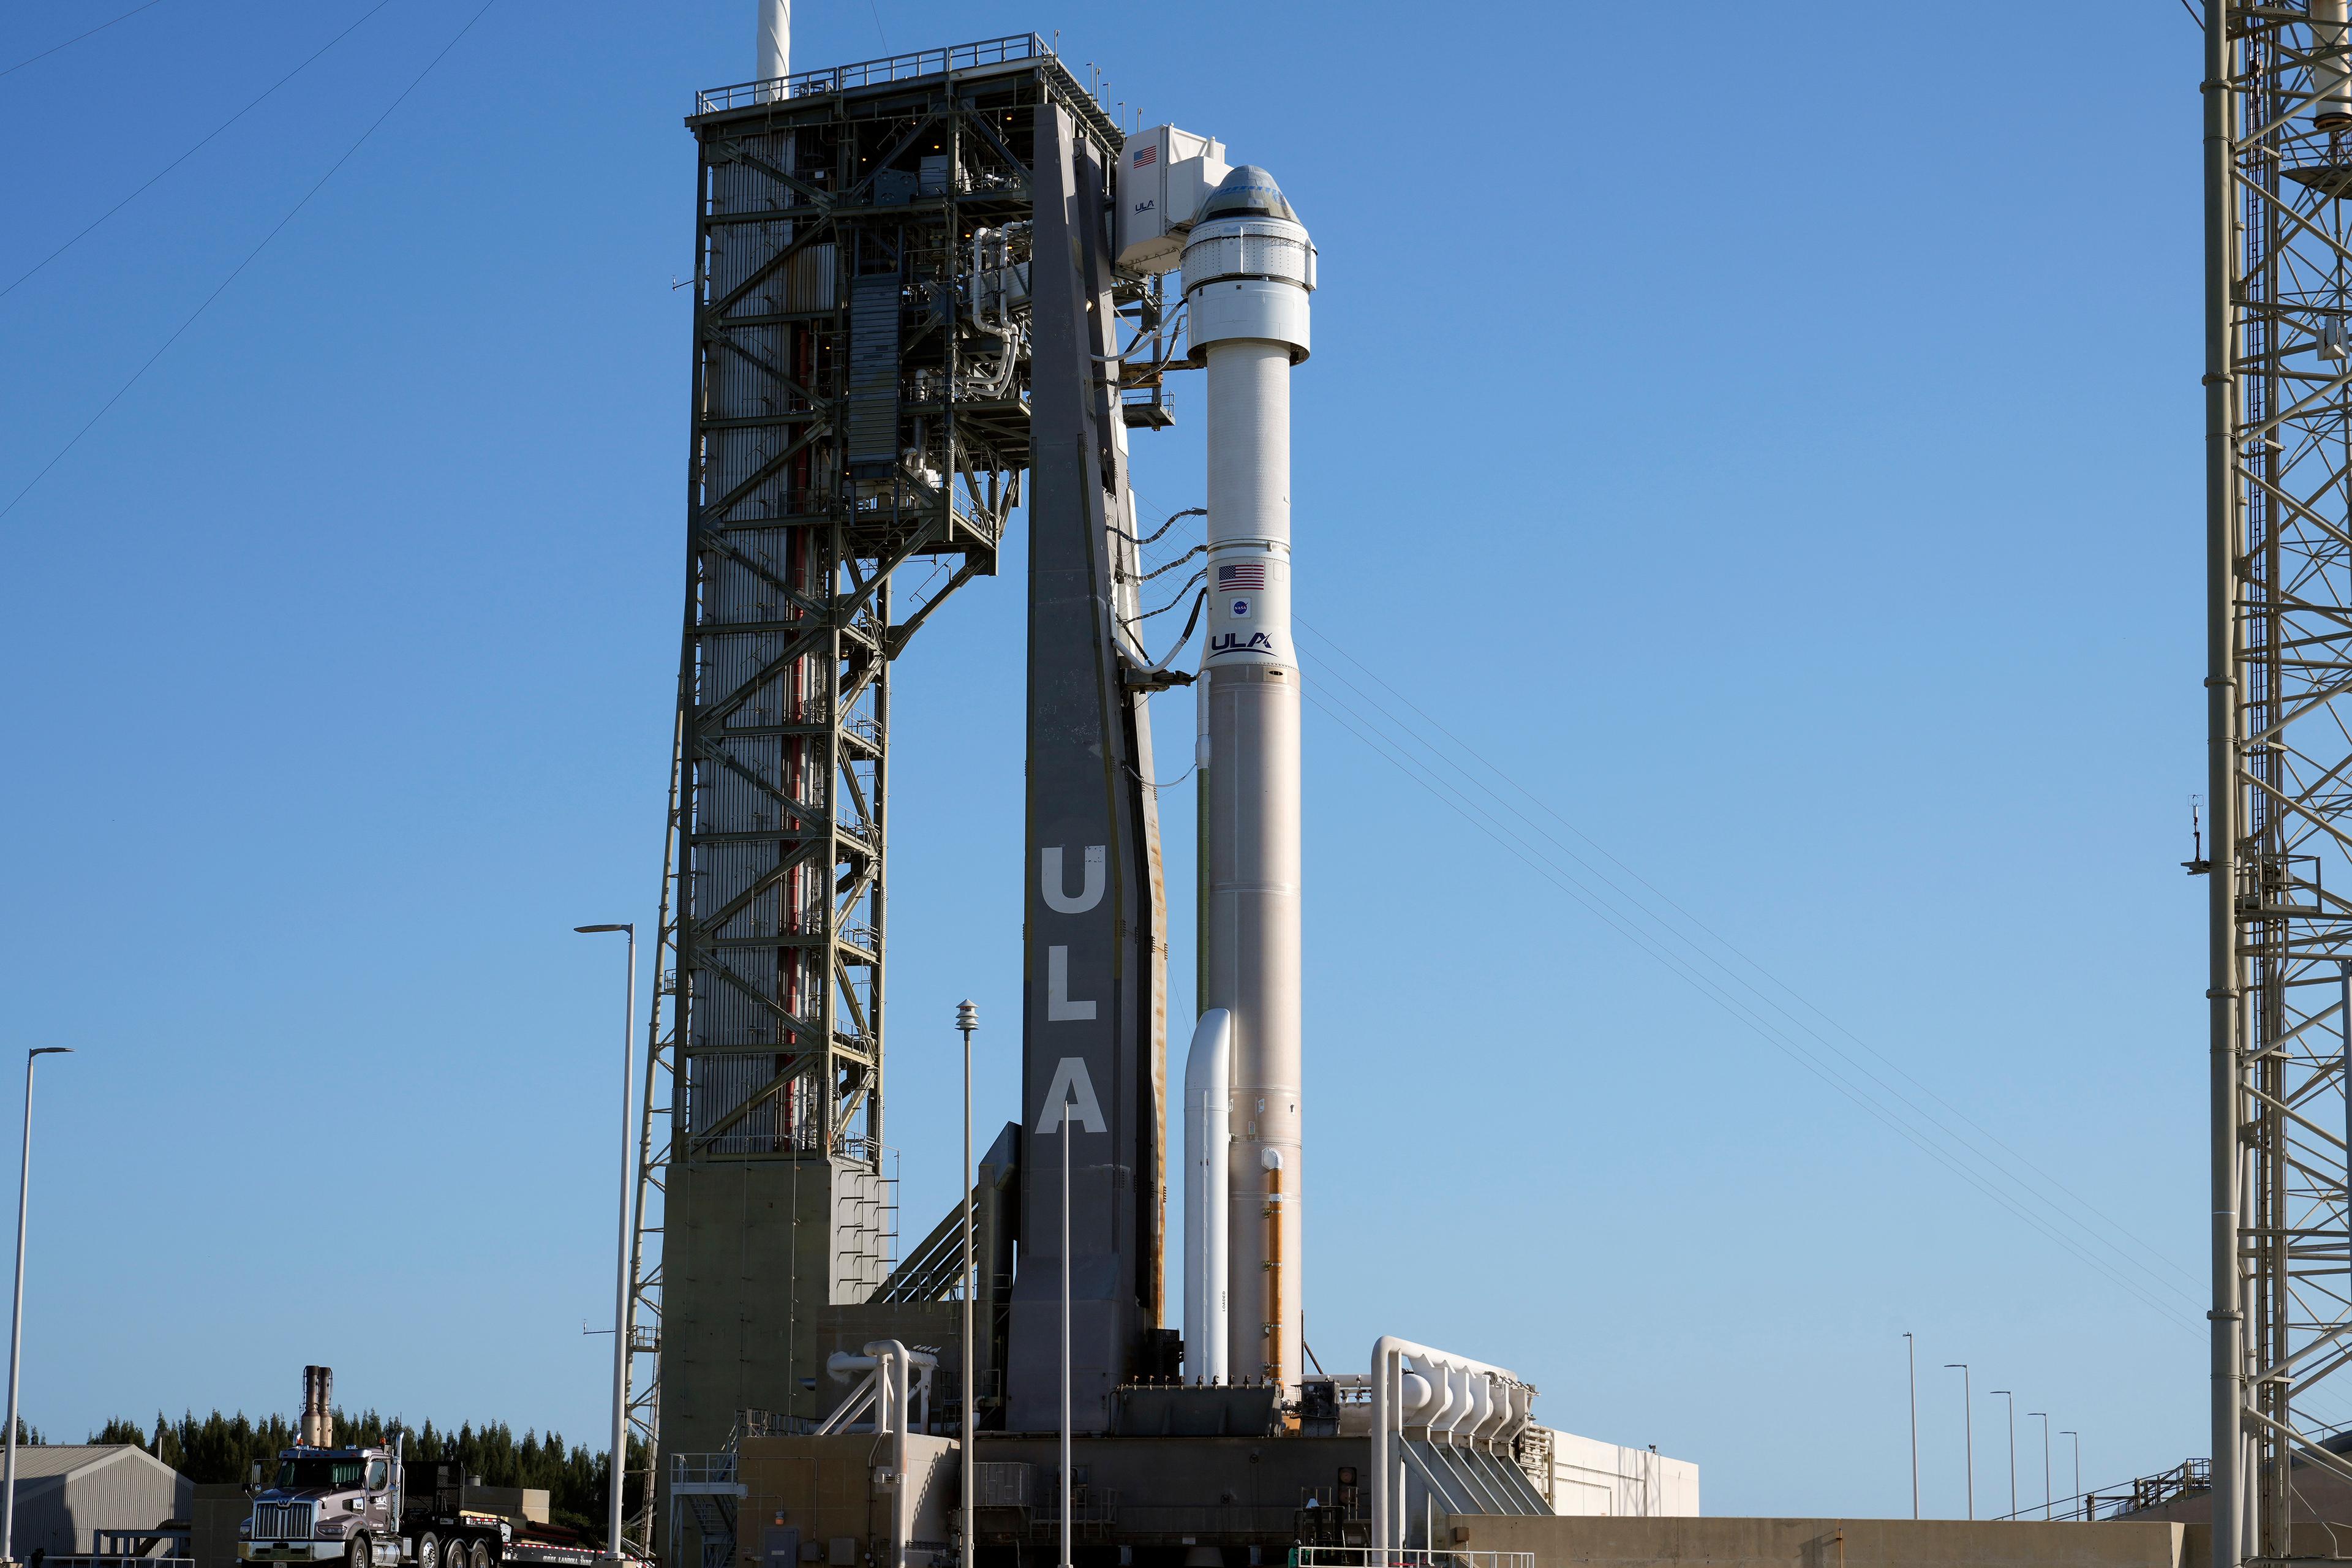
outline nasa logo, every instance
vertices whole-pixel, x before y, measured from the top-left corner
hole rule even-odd
[[[1231,613],[1237,616],[1247,616],[1251,612],[1250,601],[1245,598],[1237,598],[1231,601]]]

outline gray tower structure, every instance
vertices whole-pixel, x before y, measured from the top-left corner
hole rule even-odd
[[[2352,1230],[2352,86],[2345,0],[2291,6],[2212,0],[2204,6],[2205,310],[2210,853],[2188,864],[2209,878],[2213,1562],[2218,1565],[2335,1554],[2323,1526],[2295,1528],[2297,1470],[2308,1467],[2352,1481],[2352,1461],[2332,1438],[2352,1362],[2352,1299],[2345,1274]]]
[[[1154,1346],[1164,1298],[1166,924],[1147,696],[1187,678],[1153,672],[1141,655],[1139,550],[1127,469],[1122,349],[1142,346],[1119,342],[1121,298],[1144,305],[1138,283],[1115,280],[1109,255],[1109,184],[1119,147],[1060,109],[1038,118],[1035,255],[1073,258],[1073,268],[1038,268],[1034,288],[1027,811],[1021,1268],[1013,1287],[1006,1426],[1013,1430],[1051,1430],[1060,1419],[1062,1174],[1066,1107],[1070,1178],[1071,1402],[1076,1430],[1108,1430],[1115,1388],[1139,1372],[1176,1372],[1173,1358]],[[1143,353],[1139,379],[1149,379],[1156,356]]]
[[[777,1415],[821,1415],[837,1395],[822,1371],[826,1355],[884,1333],[952,1347],[960,1273],[927,1241],[892,1272],[895,1205],[886,1163],[887,846],[891,661],[957,587],[991,573],[1026,468],[1039,468],[1031,507],[1041,538],[1125,525],[1116,388],[1101,409],[1100,322],[1079,342],[1100,247],[1069,260],[1073,202],[1099,201],[1099,169],[1120,145],[1117,127],[1036,37],[1024,36],[716,89],[697,98],[698,226],[684,618],[672,789],[643,1133],[630,1400],[648,1451],[712,1451]],[[1070,829],[1119,862],[1108,910],[1140,910],[1120,932],[1156,931],[1156,879],[1129,869],[1139,841],[1131,789],[1119,824]],[[1117,1047],[1100,1056],[1106,1110],[1140,1150],[1118,1169],[1157,1183],[1157,1089],[1117,1077]],[[982,1392],[1000,1384],[1010,1203],[981,1267]],[[1129,1043],[1158,1007],[1157,959],[1126,961],[1125,991],[1101,993],[1101,1025]],[[1074,937],[1087,984],[1115,952]],[[1031,372],[1033,289],[1052,374]],[[1121,723],[1129,710],[1114,671],[1108,710]],[[1019,1154],[1003,1144],[984,1203]],[[1033,221],[1055,235],[1031,267]],[[1146,1296],[1156,1302],[1156,1208]],[[1119,790],[1097,766],[1097,796]]]

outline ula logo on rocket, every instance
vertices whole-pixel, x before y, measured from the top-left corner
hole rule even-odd
[[[1262,632],[1250,635],[1245,640],[1238,631],[1213,636],[1210,642],[1209,651],[1212,656],[1229,653],[1254,652],[1265,652],[1270,655],[1276,652],[1270,635]]]

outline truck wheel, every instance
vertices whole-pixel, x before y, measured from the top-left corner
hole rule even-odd
[[[492,1568],[492,1553],[490,1546],[485,1540],[478,1539],[472,1542],[470,1553],[470,1568]]]
[[[373,1562],[371,1543],[367,1535],[362,1534],[352,1538],[348,1549],[350,1568],[373,1568]]]
[[[440,1568],[440,1551],[437,1537],[428,1531],[417,1539],[415,1549],[415,1568]]]

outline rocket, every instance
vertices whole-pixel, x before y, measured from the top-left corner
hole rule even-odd
[[[1202,203],[1182,249],[1181,270],[1192,358],[1206,366],[1207,626],[1195,700],[1201,704],[1196,761],[1204,775],[1202,1010],[1187,1066],[1186,1373],[1198,1381],[1271,1382],[1295,1394],[1302,1369],[1302,1080],[1300,890],[1300,679],[1291,628],[1290,370],[1309,353],[1309,296],[1315,286],[1315,253],[1305,228],[1265,169],[1235,166]]]

